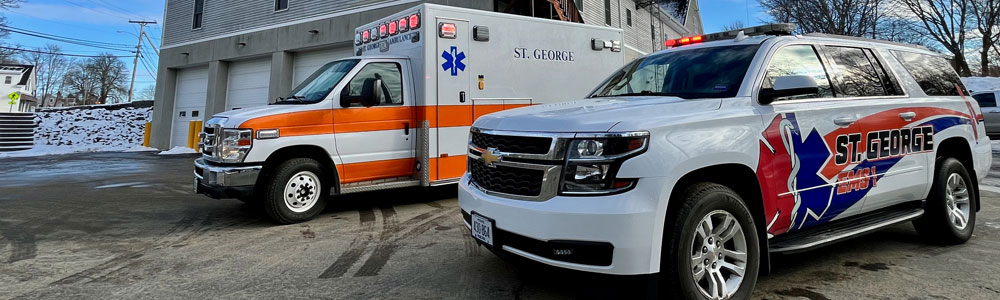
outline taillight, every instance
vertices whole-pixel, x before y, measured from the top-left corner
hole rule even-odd
[[[414,14],[409,16],[409,25],[410,29],[416,29],[420,27],[421,23],[419,14]]]

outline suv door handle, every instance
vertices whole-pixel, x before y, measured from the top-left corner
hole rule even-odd
[[[858,118],[853,116],[850,116],[846,117],[839,117],[834,119],[833,121],[836,125],[843,126],[849,126],[856,122]]]
[[[988,113],[993,114],[1000,113],[1000,110],[992,110],[988,111]]]
[[[899,114],[899,117],[906,121],[910,121],[914,119],[916,117],[916,113],[914,112],[905,112]]]

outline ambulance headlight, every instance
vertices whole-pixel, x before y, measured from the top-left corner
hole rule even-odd
[[[252,129],[223,129],[222,133],[222,137],[216,150],[215,155],[225,163],[240,163],[244,160],[252,145]]]
[[[617,174],[623,162],[632,157],[639,155],[648,148],[649,132],[628,132],[626,133],[618,133],[586,135],[582,138],[573,139],[568,143],[566,168],[560,187],[560,195],[604,195],[622,192],[631,189],[636,183],[636,179],[617,178]]]

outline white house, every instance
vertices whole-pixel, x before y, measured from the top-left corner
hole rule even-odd
[[[0,64],[0,94],[3,100],[0,100],[0,112],[29,112],[33,111],[37,105],[37,101],[33,94],[36,86],[36,75],[34,71],[34,66],[30,65],[4,64]],[[9,95],[16,92],[20,94],[20,98],[11,105]]]

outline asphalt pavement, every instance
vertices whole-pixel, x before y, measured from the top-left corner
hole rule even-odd
[[[193,156],[159,156],[148,153],[93,153],[33,158],[0,158],[0,299],[129,299],[146,298],[169,299],[317,299],[534,299],[629,298],[642,288],[632,279],[580,273],[502,260],[475,244],[463,224],[454,186],[376,192],[339,197],[317,219],[299,225],[275,226],[262,213],[236,200],[215,200],[191,193]],[[1000,299],[1000,196],[1000,184],[1000,165],[994,165],[990,178],[983,183],[983,207],[977,218],[975,235],[967,244],[947,247],[924,243],[906,223],[870,235],[806,253],[774,257],[772,274],[761,278],[755,291],[755,299]]]

